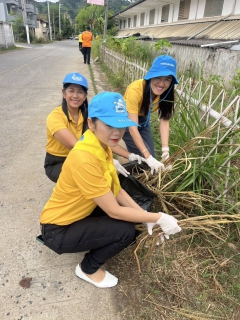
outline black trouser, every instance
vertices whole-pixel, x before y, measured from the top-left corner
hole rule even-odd
[[[56,183],[61,172],[62,166],[66,158],[67,157],[61,157],[52,155],[48,153],[46,153],[45,161],[44,164],[45,172],[49,179],[54,182]]]
[[[146,118],[144,117],[139,117],[139,125],[143,126],[138,128],[138,129],[141,136],[145,145],[149,152],[155,158],[154,142],[152,135],[151,129],[150,125],[143,127],[146,121]],[[128,128],[127,128],[124,135],[123,134],[123,139],[126,145],[127,149],[130,153],[134,153],[139,155],[142,156],[142,154],[135,144],[131,135]]]
[[[82,49],[82,42],[79,42],[79,50]]]
[[[54,251],[60,254],[63,253],[71,253],[87,251],[81,264],[81,268],[84,273],[91,274],[95,273],[105,262],[117,254],[133,242],[135,234],[135,227],[134,223],[113,219],[110,217],[97,206],[90,216],[66,226],[61,226],[48,224],[42,225],[42,235],[44,240],[44,244]]]
[[[84,59],[84,63],[86,63],[90,64],[91,47],[83,47],[83,48],[82,52],[83,50]]]

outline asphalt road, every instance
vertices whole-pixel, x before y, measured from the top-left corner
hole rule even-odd
[[[50,196],[54,185],[45,175],[43,165],[45,153],[46,132],[45,125],[46,118],[53,108],[61,103],[62,80],[67,73],[76,71],[85,75],[89,82],[89,98],[93,97],[93,88],[90,77],[88,66],[83,64],[83,59],[78,49],[78,42],[73,40],[67,40],[46,45],[30,46],[24,49],[8,52],[0,55],[0,92],[1,102],[0,111],[1,123],[0,140],[1,152],[0,175],[1,196],[0,217],[0,298],[1,302],[0,319],[39,319],[64,320],[68,319],[93,320],[118,320],[122,318],[116,308],[117,302],[117,288],[98,289],[76,277],[74,272],[76,264],[82,260],[83,253],[58,255],[34,239],[39,233],[39,216],[43,207]],[[30,288],[24,289],[18,284],[23,277],[32,277]]]

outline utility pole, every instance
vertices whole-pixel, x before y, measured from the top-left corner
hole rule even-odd
[[[61,34],[61,20],[60,11],[61,3],[60,5],[60,0],[59,1],[59,34]]]
[[[106,45],[106,36],[107,32],[108,16],[108,0],[106,0],[105,16],[104,25],[103,41],[103,44]]]
[[[54,9],[53,12],[53,21],[52,19],[53,23],[53,31],[54,39],[56,39],[55,34],[55,22],[54,13]]]
[[[27,21],[26,6],[25,0],[21,0],[22,9],[23,21],[26,31],[27,39],[28,44],[30,44],[29,31],[29,29]]]
[[[47,0],[48,14],[48,19],[49,29],[50,37],[50,41],[52,41],[52,31],[50,17],[49,2],[48,0]]]

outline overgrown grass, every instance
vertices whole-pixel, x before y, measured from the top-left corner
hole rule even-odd
[[[162,245],[156,247],[156,229],[154,237],[147,236],[146,241],[141,242],[146,235],[146,230],[138,239],[136,245],[130,247],[112,260],[107,264],[120,279],[119,290],[125,300],[121,314],[122,318],[127,320],[152,319],[180,320],[191,319],[207,320],[214,319],[240,319],[240,276],[238,267],[240,262],[239,231],[240,223],[233,223],[225,226],[215,225],[213,229],[208,226],[206,230],[199,222],[199,228],[185,230]],[[170,123],[170,143],[171,157],[166,164],[172,165],[172,170],[156,177],[149,177],[146,170],[137,177],[158,195],[154,210],[167,212],[174,215],[181,220],[185,217],[206,217],[212,219],[211,215],[216,214],[220,217],[223,213],[229,216],[239,214],[239,183],[229,190],[228,197],[220,197],[226,186],[226,180],[230,185],[239,179],[239,152],[232,156],[228,151],[240,145],[239,129],[235,128],[228,132],[228,128],[219,125],[212,120],[206,121],[202,119],[197,106],[188,98],[176,95],[176,111]],[[107,70],[107,66],[101,61],[101,65],[111,84],[115,89],[123,94],[125,89],[120,79],[125,75],[114,75],[112,71]],[[155,113],[151,118],[151,124],[157,156],[161,157],[161,143],[159,135],[159,121]],[[198,86],[194,91],[194,84],[189,83],[185,90],[189,98],[198,99],[200,95]],[[227,106],[236,92],[236,87],[228,89],[223,108]],[[235,106],[226,114],[231,121],[240,116],[235,114]],[[133,253],[138,247],[138,257],[142,272],[138,273],[138,267]],[[206,158],[209,153],[216,146],[219,136],[223,138],[218,148]],[[214,99],[220,92],[219,88],[211,93]],[[204,102],[209,103],[209,95],[205,95]],[[212,78],[204,85],[212,85]],[[216,105],[221,103],[221,98],[217,98]]]
[[[0,50],[0,54],[6,53],[11,51],[18,50],[22,50],[24,49],[19,47],[13,46],[6,48],[1,47]]]

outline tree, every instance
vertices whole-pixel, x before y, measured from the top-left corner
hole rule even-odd
[[[105,7],[103,6],[93,5],[89,5],[82,9],[80,10],[76,18],[76,21],[78,30],[85,30],[87,26],[90,26],[93,33],[96,33],[103,34],[104,26],[105,11]],[[115,26],[115,22],[113,20],[109,19],[108,18],[108,24],[107,28],[110,29]],[[112,12],[110,10],[108,13],[108,17],[110,18],[112,16]]]
[[[67,38],[73,34],[74,30],[72,25],[71,22],[68,17],[63,17],[62,22],[62,34],[63,38]]]
[[[23,21],[23,17],[21,14],[17,14],[13,16],[16,17],[12,23],[14,37],[16,41],[22,40],[26,41],[27,37],[26,32]]]

